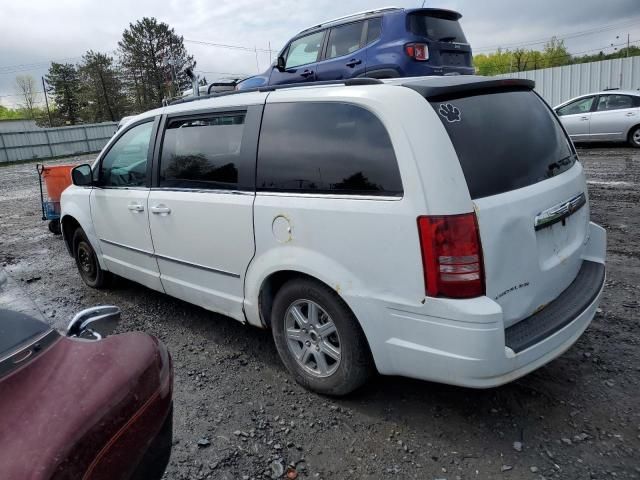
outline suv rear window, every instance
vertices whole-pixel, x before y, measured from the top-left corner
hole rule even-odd
[[[575,155],[565,134],[557,119],[539,97],[530,90],[521,90],[492,93],[430,102],[447,131],[455,149],[473,199],[499,194],[531,185],[568,170],[575,162]]]
[[[434,12],[429,12],[428,14],[417,12],[408,15],[408,19],[409,31],[414,34],[438,41],[446,41],[462,43],[468,43],[462,29],[457,19],[453,18],[447,18],[445,11],[441,16]]]

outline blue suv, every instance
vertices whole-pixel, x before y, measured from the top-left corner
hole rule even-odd
[[[456,74],[473,74],[472,53],[459,22],[461,14],[455,11],[431,8],[410,9],[386,8],[351,15],[317,25],[301,32],[288,42],[279,54],[275,63],[265,72],[239,82],[236,88],[241,90],[269,85],[343,79],[358,77],[385,78]]]

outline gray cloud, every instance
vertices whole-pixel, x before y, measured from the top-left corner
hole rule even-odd
[[[115,51],[122,32],[129,24],[144,16],[154,16],[174,27],[177,33],[191,40],[202,40],[254,48],[279,50],[289,37],[306,27],[327,19],[378,6],[366,0],[312,1],[273,0],[269,2],[250,0],[172,0],[159,2],[155,0],[120,0],[102,1],[78,0],[33,0],[29,2],[0,2],[0,18],[4,19],[2,39],[0,43],[0,66],[31,64],[70,57],[74,62],[88,49],[109,52]],[[565,40],[571,53],[597,49],[625,40],[628,31],[633,40],[640,40],[640,0],[613,0],[604,4],[599,0],[562,1],[558,0],[519,1],[509,0],[441,0],[426,2],[426,6],[452,8],[463,13],[462,24],[473,47],[477,50],[486,46],[507,45],[597,28],[610,24],[627,22],[629,26]],[[200,70],[212,81],[223,73],[253,74],[268,67],[270,60],[267,52],[255,53],[186,43],[187,48],[196,58]],[[26,71],[0,75],[0,103],[12,105],[18,98],[2,96],[15,94],[15,74],[24,73],[38,77],[46,73],[47,65],[21,67]],[[396,1],[399,6],[412,7],[419,6],[421,1]]]

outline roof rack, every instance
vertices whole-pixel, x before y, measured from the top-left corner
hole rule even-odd
[[[173,105],[213,98],[252,92],[270,92],[284,89],[316,86],[337,85],[351,86],[374,85],[383,84],[382,80],[366,77],[355,78],[339,80],[335,80],[308,82],[265,86],[242,90],[216,93],[205,95],[182,98],[170,102],[169,105]]]
[[[383,7],[372,10],[367,10],[358,12],[344,16],[325,21],[311,27],[309,27],[301,31],[298,35],[307,31],[319,28],[337,22],[350,19],[352,18],[386,12],[393,11],[403,10],[403,8],[390,6],[388,7]]]

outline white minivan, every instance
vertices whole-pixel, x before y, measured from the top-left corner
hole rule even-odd
[[[138,115],[117,133],[92,165],[81,165],[73,171],[73,185],[63,193],[61,223],[65,241],[86,284],[99,289],[114,274],[257,327],[270,328],[282,361],[298,382],[317,392],[338,395],[353,391],[375,372],[480,388],[500,385],[522,376],[560,355],[578,339],[594,317],[605,281],[606,231],[590,221],[588,196],[582,164],[556,116],[527,80],[458,76],[386,80],[359,79],[201,97]]]

